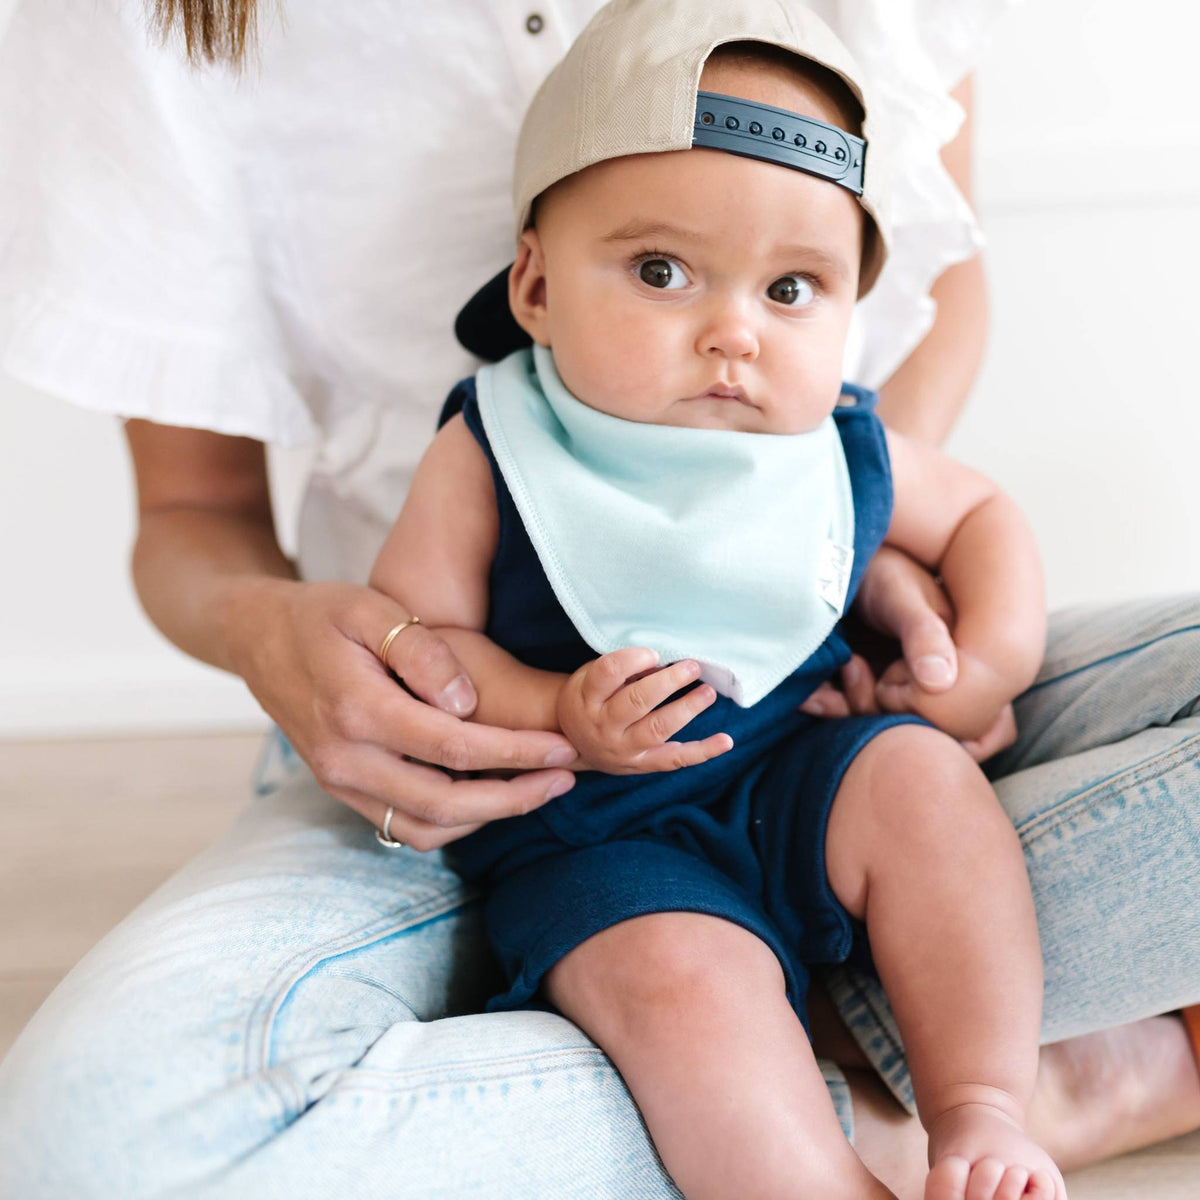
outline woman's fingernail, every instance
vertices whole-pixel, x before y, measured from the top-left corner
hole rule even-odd
[[[551,800],[562,795],[571,789],[574,785],[574,777],[566,777],[568,778],[558,780],[547,789],[546,796],[547,800]]]
[[[810,700],[803,705],[803,711],[811,715],[821,715],[825,712],[824,707],[820,701]]]
[[[947,658],[935,655],[928,655],[920,658],[914,663],[913,668],[914,675],[920,683],[935,686],[951,683],[953,676],[951,664]]]
[[[565,766],[574,760],[576,756],[574,751],[569,747],[557,747],[546,756],[545,763],[546,767],[558,767]]]
[[[861,667],[858,661],[852,658],[843,666],[843,675],[845,682],[852,685],[858,682],[861,676]]]
[[[475,692],[468,678],[464,675],[458,675],[440,694],[438,700],[439,706],[457,715],[465,715],[473,710],[476,700]]]

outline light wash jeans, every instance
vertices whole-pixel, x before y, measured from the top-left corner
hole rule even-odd
[[[675,1197],[623,1083],[600,1051],[562,1017],[536,1012],[472,1015],[497,982],[483,940],[478,905],[435,855],[385,851],[363,820],[322,793],[302,767],[256,797],[222,840],[172,878],[86,956],[46,1002],[0,1067],[0,1195],[9,1200],[164,1197],[248,1198],[505,1197]],[[1018,702],[1019,742],[990,765],[1027,853],[1046,965],[1044,1041],[1118,1024],[1200,1000],[1200,598],[1058,613],[1040,681]],[[902,1052],[879,985],[839,970],[827,980],[851,1028],[899,1097],[910,1099]],[[825,1072],[845,1127],[850,1130],[848,1093],[835,1066]]]

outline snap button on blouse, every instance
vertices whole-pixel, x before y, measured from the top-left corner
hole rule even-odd
[[[535,35],[539,33],[543,30],[545,23],[544,19],[541,14],[535,12],[528,15],[525,22],[526,29],[530,34]]]

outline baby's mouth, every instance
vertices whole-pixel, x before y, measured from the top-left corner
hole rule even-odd
[[[747,406],[754,407],[744,389],[739,385],[720,383],[714,385],[701,394],[688,398],[693,400],[700,399],[711,399],[735,401]]]

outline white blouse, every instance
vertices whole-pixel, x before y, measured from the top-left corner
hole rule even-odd
[[[147,0],[20,0],[0,38],[0,367],[38,389],[93,409],[292,445],[316,439],[317,452],[300,519],[300,568],[305,577],[362,581],[399,507],[449,387],[477,365],[453,340],[452,318],[476,287],[511,260],[510,172],[516,133],[530,95],[599,5],[598,0],[285,0],[282,26],[264,2],[261,59],[240,78],[220,69],[191,70],[177,45],[162,48],[147,32]],[[879,386],[921,340],[934,318],[928,288],[945,267],[972,254],[982,240],[971,213],[937,157],[962,118],[947,92],[975,63],[991,22],[1012,0],[811,0],[870,74],[898,136],[894,252],[876,288],[860,306],[846,375]]]

